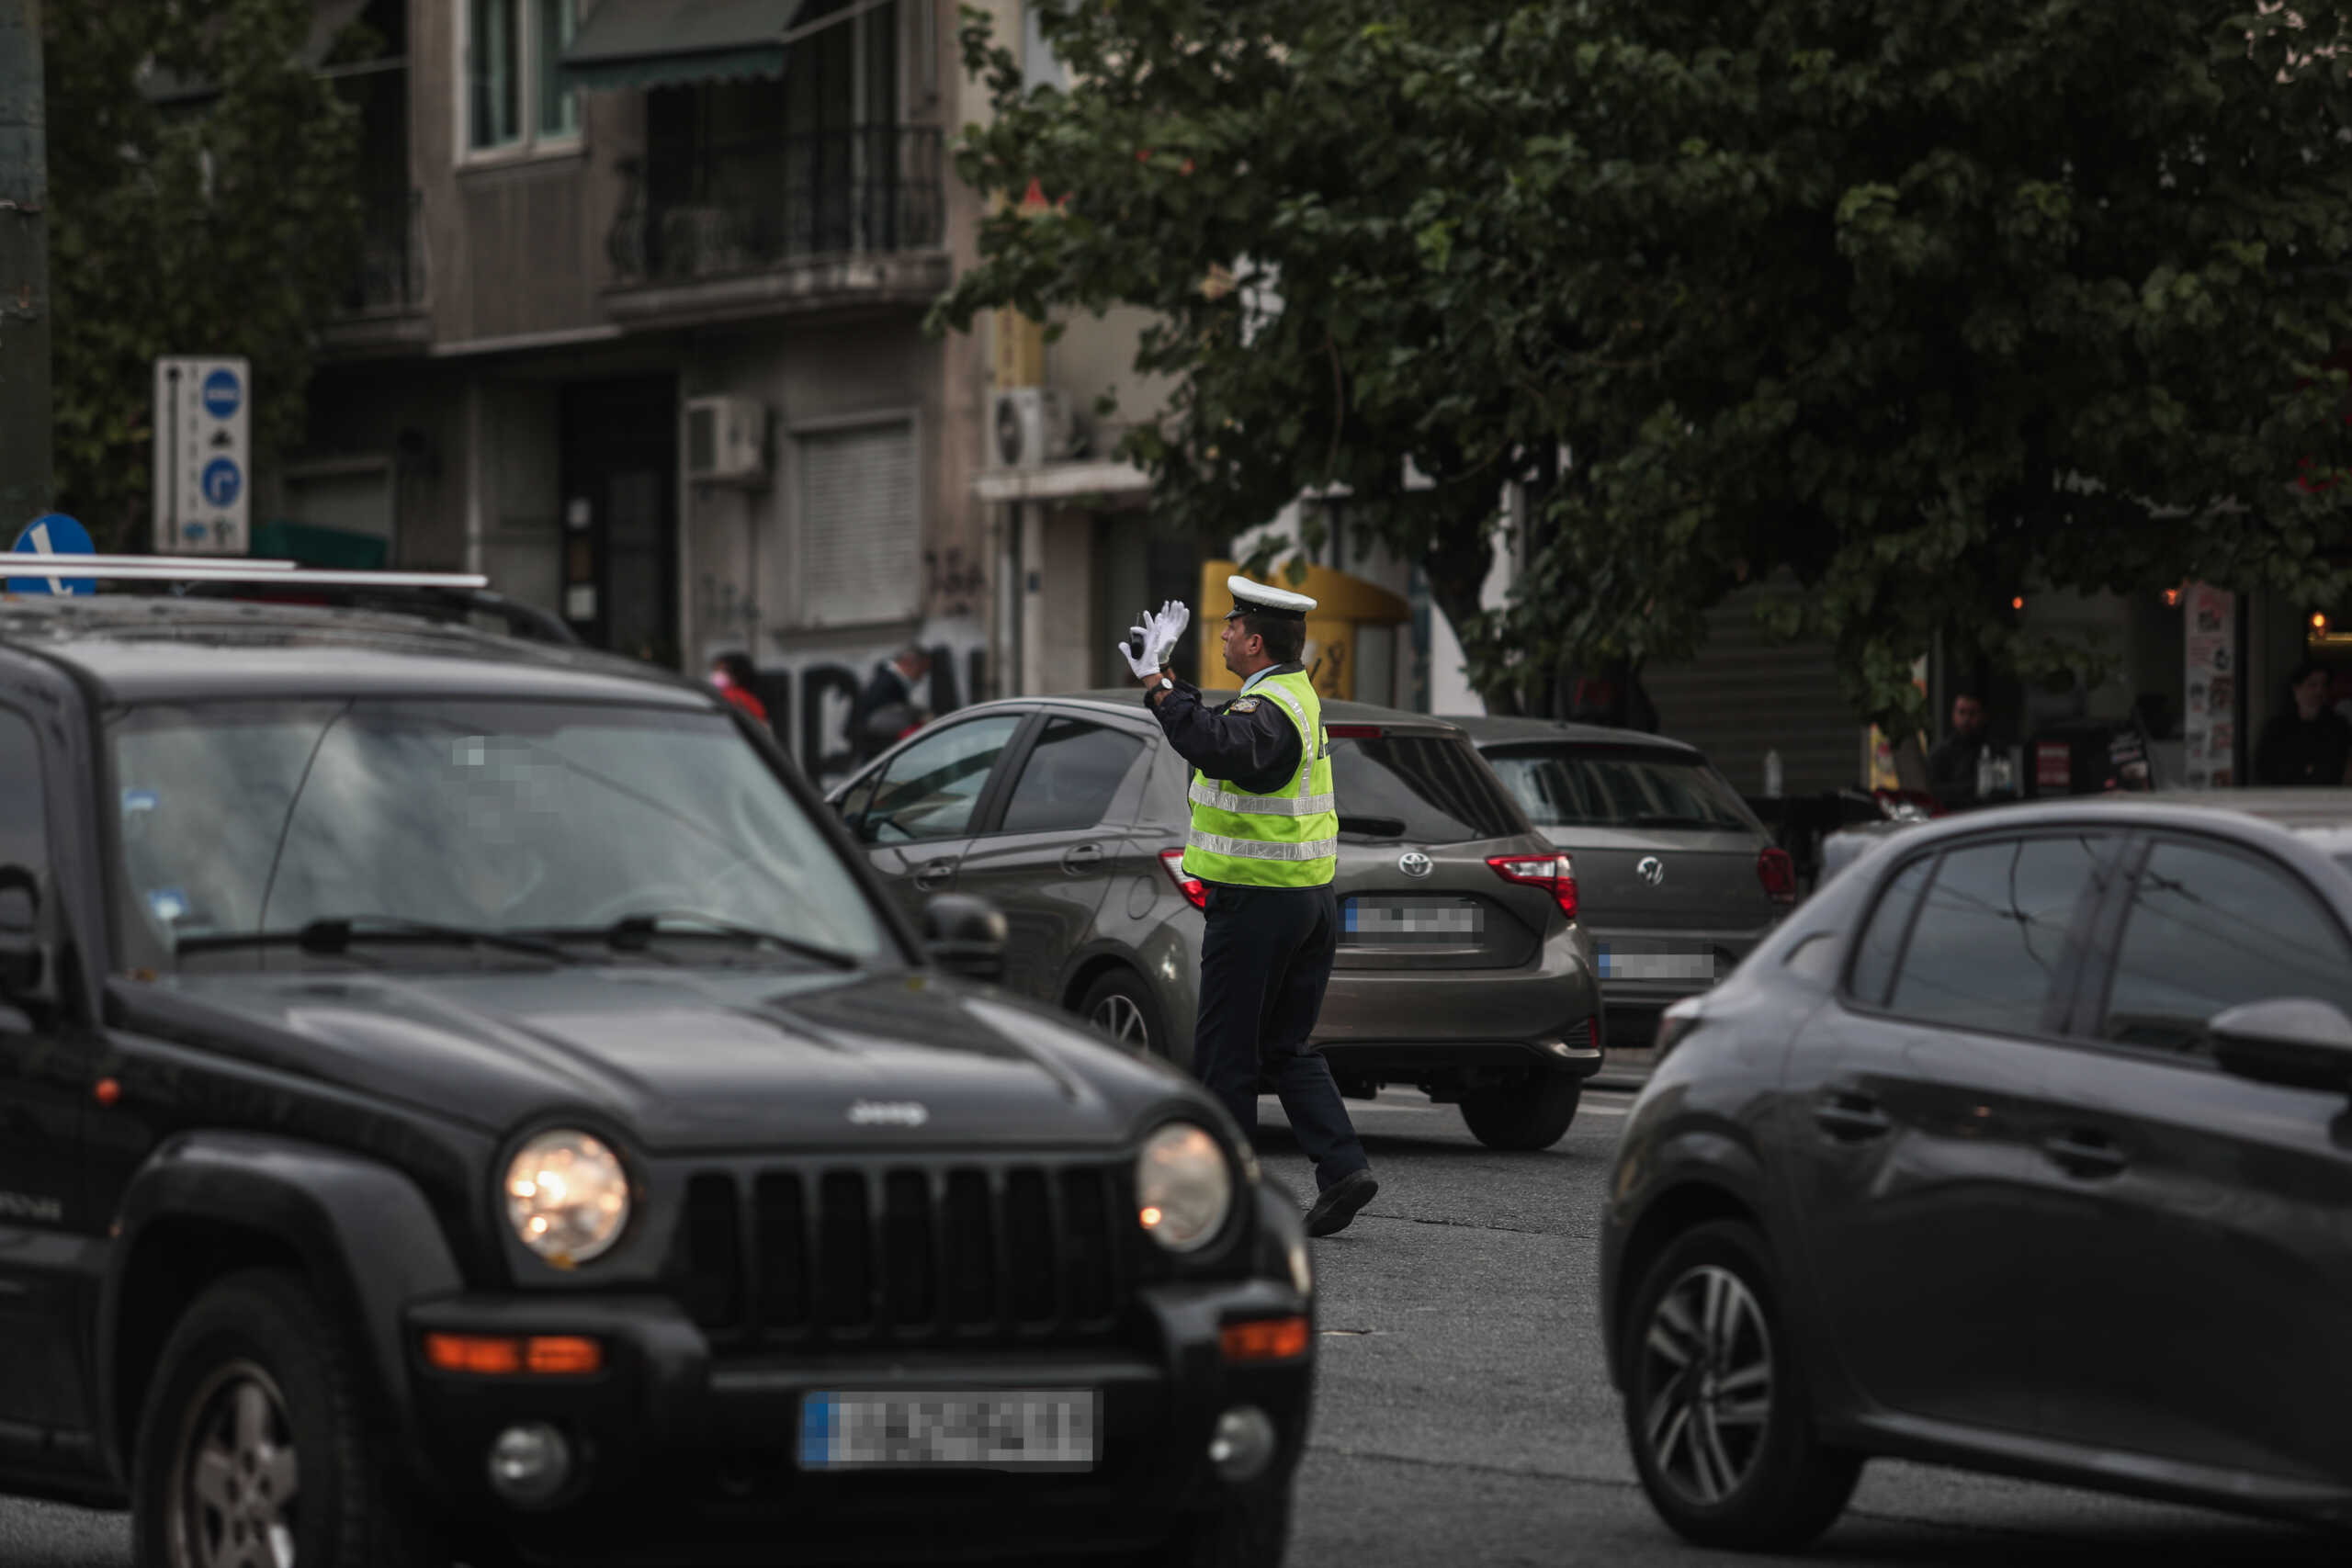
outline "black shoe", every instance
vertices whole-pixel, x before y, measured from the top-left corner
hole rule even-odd
[[[1305,1224],[1308,1235],[1316,1237],[1328,1235],[1346,1228],[1357,1213],[1377,1194],[1379,1184],[1368,1168],[1352,1172],[1321,1191],[1306,1213]]]

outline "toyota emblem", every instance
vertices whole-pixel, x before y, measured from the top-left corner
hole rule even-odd
[[[1636,871],[1643,880],[1652,886],[1661,886],[1667,871],[1661,859],[1655,855],[1643,857],[1636,866]]]
[[[1397,863],[1399,870],[1407,875],[1416,877],[1427,877],[1433,871],[1434,863],[1430,856],[1419,851],[1408,851],[1402,855]]]

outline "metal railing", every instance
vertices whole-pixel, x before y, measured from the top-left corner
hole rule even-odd
[[[425,277],[421,190],[370,193],[365,199],[359,269],[340,304],[347,315],[406,310],[424,304]]]
[[[829,254],[883,254],[936,247],[942,241],[944,205],[942,132],[937,126],[881,125],[765,138],[705,147],[686,160],[626,158],[616,164],[628,185],[606,247],[617,278],[625,282],[712,278],[760,272],[805,258]]]

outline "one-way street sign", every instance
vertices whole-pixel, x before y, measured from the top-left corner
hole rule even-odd
[[[248,363],[243,358],[167,356],[156,360],[154,417],[154,550],[178,554],[243,554],[249,549],[250,461],[249,424],[251,396]]]

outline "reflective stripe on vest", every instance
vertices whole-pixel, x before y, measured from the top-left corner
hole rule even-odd
[[[1187,845],[1214,854],[1267,861],[1309,861],[1335,856],[1338,841],[1336,838],[1288,842],[1261,841],[1234,839],[1191,829],[1187,835]]]
[[[1320,723],[1320,699],[1304,672],[1295,671],[1258,682],[1247,694],[1274,701],[1295,725],[1302,739],[1297,773],[1278,789],[1261,795],[1237,789],[1195,772],[1188,794],[1192,807],[1183,863],[1186,874],[1212,882],[1257,886],[1314,887],[1329,885],[1336,876],[1338,824],[1328,740]]]
[[[1253,815],[1307,816],[1336,811],[1336,795],[1329,794],[1297,796],[1277,795],[1252,795],[1240,793],[1217,791],[1205,780],[1196,779],[1188,795],[1192,803],[1210,807],[1225,811]]]

